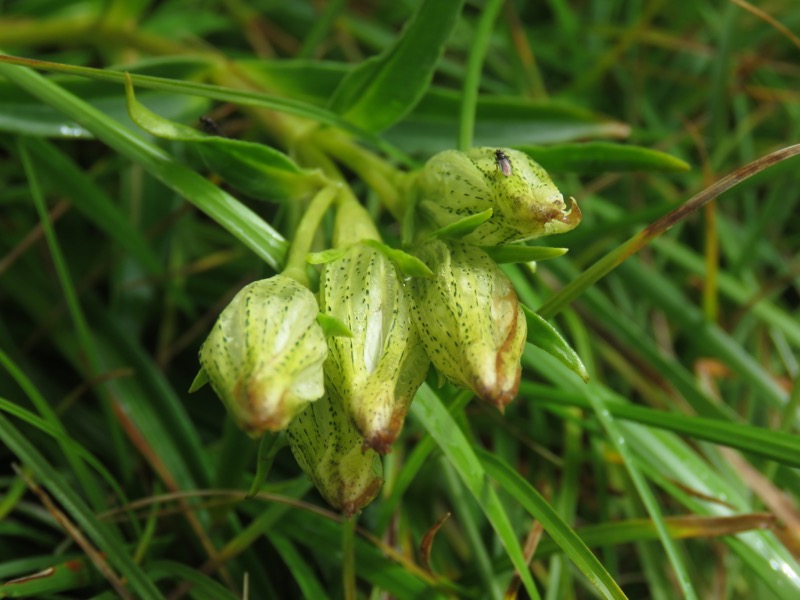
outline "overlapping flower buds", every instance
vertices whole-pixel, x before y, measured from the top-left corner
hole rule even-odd
[[[428,161],[416,180],[413,193],[418,196],[418,206],[424,217],[436,228],[442,228],[466,217],[480,213],[491,208],[493,213],[490,219],[462,238],[463,242],[484,246],[500,245],[568,231],[574,228],[580,222],[581,212],[573,199],[568,209],[561,194],[543,168],[526,154],[515,150],[481,147],[465,152],[449,150],[438,153]]]
[[[483,248],[571,230],[582,218],[574,199],[569,209],[544,170],[525,154],[509,149],[477,148],[465,153],[448,150],[433,156],[409,187],[417,230],[415,258],[383,245],[372,221],[354,197],[340,203],[334,228],[333,251],[324,253],[318,304],[309,289],[284,274],[251,284],[241,291],[223,312],[199,354],[203,369],[238,425],[252,436],[287,428],[292,454],[326,500],[349,517],[374,499],[383,483],[380,455],[389,452],[400,431],[412,399],[426,376],[430,361],[448,381],[467,388],[502,411],[517,394],[528,325],[512,284]],[[319,311],[352,335],[326,337],[316,320]],[[403,277],[411,272],[433,276]]]
[[[306,287],[286,276],[277,275],[268,279],[253,282],[241,290],[221,314],[200,351],[200,362],[213,388],[238,426],[252,437],[258,437],[267,431],[278,431],[287,427],[290,422],[307,404],[320,398],[324,392],[323,364],[327,355],[327,347],[322,329],[316,321],[318,307],[315,297]]]
[[[527,334],[526,321],[511,282],[482,249],[464,243],[432,240],[422,246],[416,253],[436,275],[433,279],[414,278],[410,284],[416,309],[413,313],[426,350],[433,364],[441,374],[453,383],[467,388],[502,411],[517,394],[521,372],[520,360]]]

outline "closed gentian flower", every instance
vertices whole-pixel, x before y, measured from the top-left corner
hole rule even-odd
[[[372,501],[378,493],[382,484],[382,467],[379,455],[373,450],[363,450],[364,440],[350,418],[339,400],[326,394],[323,398],[311,404],[292,422],[287,431],[287,435],[293,455],[302,469],[310,478],[322,496],[329,504],[349,517],[355,514]]]
[[[482,399],[502,410],[515,397],[518,390],[521,372],[520,360],[526,339],[527,329],[526,321],[511,282],[484,251],[477,247],[459,242],[432,240],[422,246],[416,253],[436,275],[433,279],[415,278],[409,283],[415,308],[412,312],[423,343],[432,363],[443,376],[453,383],[470,389]]]
[[[267,431],[281,431],[307,405],[321,397],[324,392],[323,364],[327,355],[327,347],[323,330],[317,322],[318,306],[314,295],[305,287],[290,277],[277,275],[268,279],[253,282],[242,289],[222,312],[200,351],[200,362],[213,388],[238,426],[253,438]]]
[[[461,241],[484,246],[500,245],[568,231],[577,226],[582,214],[573,198],[569,207],[544,169],[526,154],[515,150],[480,147],[464,152],[449,150],[434,155],[417,176],[413,189],[417,199],[419,211],[430,227],[437,229],[450,225],[464,218],[492,209],[492,216],[465,237]]]
[[[375,247],[362,243],[357,243],[349,247],[344,255],[325,265],[320,282],[320,305],[325,314],[343,322],[352,333],[352,337],[333,337],[328,340],[329,354],[324,366],[327,392],[340,400],[363,436],[365,447],[372,448],[383,454],[389,451],[403,424],[409,405],[427,373],[429,361],[411,317],[411,301],[402,279],[393,262]]]

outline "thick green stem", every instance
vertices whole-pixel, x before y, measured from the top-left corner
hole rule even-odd
[[[330,129],[317,130],[313,136],[313,142],[324,150],[328,155],[333,157],[354,172],[378,194],[383,204],[396,219],[401,220],[405,210],[405,187],[406,175],[391,164],[366,148],[359,145],[350,135],[343,132]]]
[[[297,228],[293,242],[290,249],[283,274],[292,278],[305,286],[309,286],[309,280],[306,270],[306,257],[310,250],[313,242],[314,236],[322,218],[332,202],[342,190],[343,186],[338,183],[332,183],[320,191],[311,201],[302,218]]]
[[[356,579],[355,548],[355,532],[357,517],[354,517],[343,520],[342,527],[343,583],[344,600],[356,600],[357,596]]]

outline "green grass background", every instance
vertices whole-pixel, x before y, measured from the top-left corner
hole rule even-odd
[[[54,66],[0,58],[0,570],[0,597],[75,598],[500,598],[506,596],[560,598],[796,598],[800,592],[797,431],[800,265],[798,161],[788,149],[772,167],[758,159],[797,143],[800,124],[800,8],[793,0],[668,2],[547,0],[506,2],[153,0],[0,1],[0,50]],[[274,155],[251,168],[208,169],[191,140],[155,138],[127,117],[123,71],[131,71],[138,101],[163,118],[197,128],[200,115],[212,116],[227,137],[274,146],[305,166],[320,152],[339,165],[390,241],[398,241],[389,164],[412,169],[438,150],[475,144],[525,148],[546,166],[565,195],[576,197],[585,216],[577,230],[541,243],[570,248],[567,255],[530,268],[507,266],[522,301],[551,321],[576,349],[592,377],[588,385],[534,344],[526,349],[520,394],[503,416],[455,389],[431,385],[418,394],[399,442],[386,460],[383,492],[354,524],[328,510],[286,450],[279,452],[257,497],[245,498],[258,468],[258,445],[233,427],[210,389],[186,393],[198,369],[197,351],[219,312],[244,284],[279,270],[303,204],[282,199],[280,185],[259,189],[259,181],[298,183]],[[305,139],[297,123],[323,124]]]

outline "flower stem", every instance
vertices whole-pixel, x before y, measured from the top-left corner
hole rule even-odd
[[[315,132],[313,136],[313,142],[331,156],[354,172],[378,194],[383,204],[396,219],[401,219],[405,211],[404,200],[405,174],[390,163],[369,150],[361,146],[349,135],[344,132],[327,128]]]
[[[283,274],[292,278],[303,285],[309,286],[309,280],[306,270],[306,256],[310,250],[317,229],[323,216],[332,202],[342,190],[343,186],[339,183],[332,183],[324,188],[312,199],[297,228],[289,253]]]

